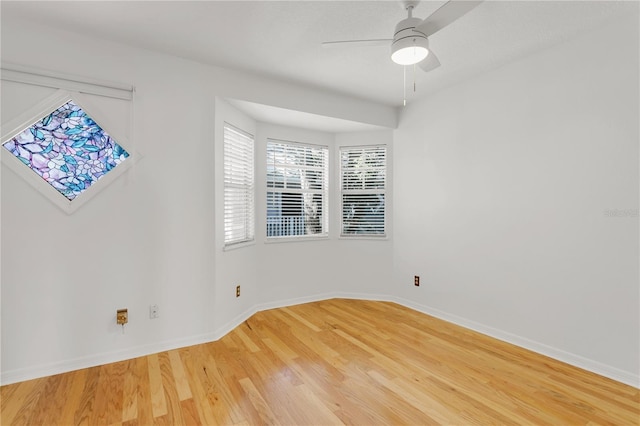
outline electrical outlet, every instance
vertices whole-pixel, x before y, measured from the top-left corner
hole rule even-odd
[[[159,318],[159,308],[157,304],[154,304],[149,306],[149,315],[150,319],[154,319]]]
[[[240,285],[237,285],[236,288],[236,297],[240,297]]]
[[[415,277],[414,275],[414,285],[416,286],[420,286],[420,277],[416,275]]]
[[[116,321],[118,325],[123,325],[124,327],[124,324],[128,323],[128,309],[124,308],[125,309],[119,309],[117,310]]]

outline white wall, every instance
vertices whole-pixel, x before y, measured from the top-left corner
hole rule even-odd
[[[387,145],[387,182],[386,203],[388,207],[386,213],[386,238],[382,239],[374,238],[369,239],[343,238],[338,240],[339,244],[335,251],[334,268],[337,272],[346,271],[352,272],[343,277],[343,288],[354,295],[367,294],[369,298],[388,299],[387,295],[394,295],[396,290],[393,285],[393,258],[394,224],[393,210],[394,196],[393,186],[394,172],[393,166],[394,150],[393,131],[374,131],[372,132],[363,132],[341,133],[336,135],[334,165],[340,164],[338,148],[342,146],[365,145]],[[334,192],[335,196],[333,209],[335,224],[334,231],[336,238],[340,231],[337,225],[340,220],[340,190],[338,170],[334,182]]]
[[[258,268],[260,298],[266,306],[278,305],[280,301],[301,299],[329,293],[336,290],[336,284],[331,268],[318,267],[318,260],[329,266],[333,259],[333,247],[336,243],[328,238],[296,242],[288,241],[267,242],[266,236],[266,173],[266,150],[267,138],[326,146],[333,151],[335,138],[333,134],[264,123],[259,123],[256,139],[257,175],[256,186],[257,192],[256,201],[258,214],[256,222],[257,232],[257,240],[260,244],[260,260]]]
[[[638,66],[638,15],[541,52],[440,93],[406,108],[394,136],[395,152],[395,278],[399,296],[410,301],[415,307],[639,386],[640,350],[638,212],[639,71]],[[634,217],[606,217],[607,209],[629,210]],[[421,275],[423,285],[414,288],[412,275]]]
[[[242,127],[257,125],[217,97],[232,97],[320,114],[330,112],[335,117],[383,125],[395,125],[395,109],[224,69],[52,29],[31,26],[26,22],[2,22],[2,61],[84,77],[135,84],[133,144],[143,157],[134,167],[72,215],[66,215],[3,165],[2,170],[2,330],[2,384],[215,339],[261,305],[285,303],[280,299],[326,293],[326,284],[314,278],[301,288],[290,275],[257,278],[267,263],[269,250],[262,245],[229,251],[222,251],[221,186],[222,121],[227,120]],[[1,118],[3,123],[31,103],[16,92],[3,91],[2,112],[15,111]],[[124,333],[115,323],[115,310],[124,307],[129,309],[129,322]],[[147,308],[153,303],[160,305],[160,319],[149,320]],[[65,52],[82,51],[82,55],[59,55],[59,49],[42,49],[44,45],[65,46]],[[275,246],[274,250],[301,251],[296,243]],[[235,299],[235,284],[242,284],[242,298]],[[321,254],[332,252],[325,246],[318,246]],[[34,98],[42,95],[18,90]]]
[[[72,215],[65,214],[3,165],[2,172],[2,363],[3,383],[14,377],[23,378],[127,357],[204,338],[212,332],[213,274],[213,196],[211,183],[214,178],[210,162],[214,155],[212,133],[205,118],[214,116],[214,101],[202,83],[208,71],[199,65],[103,43],[93,43],[88,51],[89,41],[61,33],[39,33],[32,28],[24,34],[6,34],[3,22],[2,46],[3,60],[86,76],[136,83],[134,146],[144,157],[133,168]],[[45,40],[87,52],[75,60],[73,56],[55,57],[39,47]],[[129,322],[124,333],[115,323],[115,309],[129,308]],[[152,321],[148,316],[148,306],[153,303],[160,305],[160,318]],[[12,98],[3,95],[3,110],[11,109]]]
[[[359,144],[363,145],[384,144],[392,151],[392,131],[359,132],[331,134],[264,123],[259,123],[256,140],[257,170],[257,236],[259,255],[258,271],[260,298],[264,306],[276,306],[286,301],[291,302],[308,300],[331,295],[376,297],[381,294],[389,294],[392,265],[392,249],[391,240],[339,239],[339,191],[338,146]],[[267,242],[265,237],[266,221],[266,182],[259,176],[266,176],[266,142],[269,138],[328,146],[330,151],[330,167],[329,234],[327,238],[293,242]]]
[[[392,274],[392,239],[339,239],[339,202],[338,147],[348,145],[366,145],[383,144],[388,146],[390,162],[392,153],[392,131],[351,132],[335,134],[254,121],[225,100],[217,97],[215,118],[216,128],[216,207],[215,211],[216,233],[221,238],[216,238],[215,302],[214,315],[215,337],[221,336],[257,310],[335,296],[380,298],[388,295]],[[268,138],[326,146],[330,149],[330,168],[329,237],[298,240],[266,240],[266,146]],[[255,136],[256,210],[256,222],[255,243],[225,249],[223,238],[223,167],[222,163],[223,139],[222,128],[225,121]],[[241,285],[241,298],[235,298],[235,285]],[[389,213],[389,232],[392,227]]]

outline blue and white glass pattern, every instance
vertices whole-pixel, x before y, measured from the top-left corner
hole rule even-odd
[[[129,157],[129,153],[123,148],[73,101],[69,101],[2,145],[70,201],[82,193],[99,179]]]

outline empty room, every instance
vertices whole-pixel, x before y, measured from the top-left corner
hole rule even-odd
[[[1,116],[0,233],[0,424],[9,425],[281,424],[286,425],[469,424],[640,424],[640,3],[633,1],[4,1],[0,2]]]

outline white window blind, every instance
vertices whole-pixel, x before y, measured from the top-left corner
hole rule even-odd
[[[385,236],[386,163],[386,146],[375,146],[365,147],[359,146],[357,147],[342,147],[340,151],[342,219],[341,236],[357,236],[361,235],[374,236]]]
[[[229,245],[254,240],[254,140],[253,136],[225,122],[224,129],[223,157],[224,165],[224,239],[225,245]]]
[[[267,140],[267,237],[277,237],[316,236],[327,235],[328,229],[328,147],[275,140]]]

